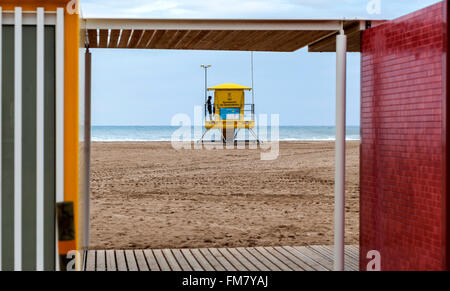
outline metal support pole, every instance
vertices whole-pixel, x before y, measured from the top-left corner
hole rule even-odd
[[[342,28],[340,35],[337,36],[336,49],[336,54],[337,58],[336,63],[337,68],[336,75],[336,133],[335,156],[335,218],[334,225],[335,229],[334,238],[334,271],[344,271],[344,256],[345,248],[344,244],[345,222],[345,165],[346,149],[345,145],[346,137],[346,64],[347,42],[347,37]]]
[[[91,71],[91,59],[92,55],[88,48],[86,48],[85,59],[85,122],[84,126],[85,126],[84,138],[85,142],[84,146],[85,154],[85,193],[84,202],[85,206],[84,227],[84,247],[88,249],[90,242],[90,190],[90,175],[91,171],[90,167],[91,147]]]
[[[204,105],[205,119],[206,121],[207,115],[207,97],[207,93],[208,89],[207,84],[208,84],[207,73],[208,68],[212,67],[210,66],[212,65],[201,65],[201,68],[204,68],[205,72],[205,101]]]
[[[207,73],[208,67],[205,67],[205,105],[207,101]]]
[[[252,113],[252,120],[255,120],[255,95],[254,78],[254,53],[252,50],[251,55],[251,69],[252,87]]]
[[[251,55],[251,71],[252,87],[252,103],[254,106],[255,101],[254,90],[254,53],[252,50]]]

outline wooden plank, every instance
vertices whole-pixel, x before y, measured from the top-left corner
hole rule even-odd
[[[164,34],[157,43],[156,42],[155,48],[160,49],[169,49],[169,47],[168,45],[171,41],[175,35],[177,31],[175,30],[166,30]]]
[[[311,259],[324,267],[329,270],[333,270],[333,265],[327,259],[322,256],[318,255],[317,253],[310,250],[306,247],[292,247],[292,249],[294,249],[298,251],[300,253],[304,255],[309,257]]]
[[[285,37],[287,37],[293,32],[291,31],[281,31],[277,30],[275,34],[273,34],[269,37],[268,37],[263,41],[259,43],[258,49],[263,50],[269,51],[272,49],[268,46],[272,46],[275,45],[281,40]]]
[[[262,255],[268,260],[270,261],[283,271],[293,271],[294,269],[287,265],[289,264],[278,258],[274,256],[265,249],[262,247],[257,247],[256,246],[255,251],[257,251]]]
[[[353,251],[359,252],[360,248],[359,245],[347,245],[347,247],[350,247],[348,248],[355,250]]]
[[[107,271],[117,271],[116,262],[115,254],[114,250],[107,250],[106,253],[106,263]]]
[[[312,31],[291,31],[282,36],[280,33],[280,38],[275,41],[271,44],[269,44],[267,48],[271,50],[290,51],[294,51],[303,46],[300,45],[296,45],[294,47],[291,43],[293,42],[298,44],[299,42],[302,43],[307,43],[311,40],[311,36],[316,32]]]
[[[106,259],[105,250],[100,250],[96,251],[96,271],[106,271]]]
[[[160,268],[156,259],[152,251],[153,250],[145,250],[143,251],[149,267],[150,271],[161,271],[161,268]]]
[[[273,249],[289,259],[290,260],[301,267],[303,270],[308,271],[312,271],[317,270],[310,265],[302,259],[294,255],[285,249],[281,247],[274,247]]]
[[[171,271],[171,269],[164,256],[161,250],[153,250],[154,255],[156,259],[161,270],[162,271]]]
[[[94,250],[88,250],[87,253],[86,263],[86,267],[85,270],[88,271],[95,271],[96,269],[96,251]]]
[[[142,30],[133,30],[128,46],[128,48],[136,48],[138,43],[140,40],[142,36],[144,31]]]
[[[197,43],[193,44],[192,49],[199,50],[197,49],[203,50],[201,49],[209,48],[213,37],[216,32],[217,31],[209,31],[200,39],[199,39]]]
[[[144,254],[142,250],[134,250],[135,256],[139,270],[140,271],[149,271],[149,270]]]
[[[126,261],[125,254],[123,250],[116,250],[116,254],[117,268],[118,271],[126,271],[128,270]]]
[[[330,35],[330,31],[309,31],[307,32],[303,32],[300,34],[294,35],[294,37],[285,40],[283,45],[279,47],[280,50],[289,51],[294,51],[298,50],[298,49],[306,46],[315,40],[326,37],[326,36]]]
[[[182,271],[193,271],[190,264],[188,262],[183,255],[180,250],[176,249],[175,248],[172,252],[181,268],[184,270]]]
[[[208,31],[201,30],[198,34],[196,34],[193,38],[189,40],[189,42],[184,43],[183,48],[186,49],[193,49],[208,33]]]
[[[216,270],[209,262],[205,256],[203,256],[199,249],[190,249],[191,252],[195,258],[199,263],[203,269],[203,270],[208,271],[214,271]]]
[[[121,37],[120,35],[120,40],[118,46],[120,48],[127,48],[128,46],[129,39],[132,31],[130,30],[122,30]]]
[[[323,257],[329,260],[331,266],[334,262],[334,257],[333,252],[331,249],[327,248],[324,246],[310,246],[306,247],[316,252]],[[345,270],[348,271],[355,271],[357,268],[356,264],[354,263],[354,259],[349,257],[345,254]]]
[[[262,33],[261,31],[243,31],[238,37],[234,39],[232,43],[230,43],[230,47],[228,47],[232,50],[248,50],[248,47],[250,47],[246,45],[251,39],[255,37],[255,33],[259,34],[263,34]]]
[[[173,255],[173,254],[170,249],[164,249],[162,251],[172,271],[182,271],[181,267],[178,265],[177,261]]]
[[[201,248],[203,249],[199,249],[199,251],[205,258],[210,264],[214,269],[216,271],[226,271],[226,269],[211,253],[208,249],[207,249]],[[232,267],[231,264],[230,266]],[[235,268],[231,268],[233,269]],[[230,270],[232,271],[234,270]]]
[[[290,259],[274,249],[273,247],[265,247],[261,249],[263,249],[266,251],[271,255],[275,257],[279,260],[285,264],[291,269],[295,271],[304,271],[300,264],[296,264],[296,262]],[[255,249],[259,250],[259,247]]]
[[[360,251],[356,252],[349,247],[351,246],[346,246],[345,249],[345,254],[349,256],[350,257],[355,260],[356,263],[359,263],[359,252]],[[333,251],[333,247],[329,246],[327,247]]]
[[[319,247],[321,246],[307,246],[307,248],[315,252],[319,255],[326,258],[330,261],[333,262],[334,258],[333,252],[324,248]]]
[[[358,271],[359,269],[359,260],[352,256],[346,246],[344,255],[346,268],[347,268],[352,271]],[[314,246],[314,248],[320,249],[325,253],[334,261],[334,251],[333,247],[329,246]]]
[[[253,50],[260,50],[261,48],[261,44],[266,42],[267,39],[271,39],[272,38],[280,32],[276,31],[269,31],[262,33],[253,39],[252,40],[252,41],[248,43],[248,46]]]
[[[221,40],[212,46],[212,49],[215,50],[225,46],[225,45],[230,43],[234,38],[240,35],[240,31],[227,31],[227,35],[226,33]]]
[[[95,29],[92,29],[88,30],[88,35],[89,47],[92,48],[97,48],[98,46],[98,40],[97,35],[98,37],[97,30]]]
[[[235,250],[241,254],[241,256],[239,259],[243,256],[244,257],[247,259],[261,271],[271,271],[269,267],[265,265],[251,254],[244,248],[238,248]]]
[[[218,250],[225,256],[228,252],[230,255],[230,257],[227,256],[227,259],[229,259],[231,263],[231,260],[232,258],[236,261],[240,262],[244,267],[250,271],[256,271],[260,270],[235,249],[226,249],[222,248]],[[235,264],[234,260],[232,263],[237,267]]]
[[[134,251],[132,250],[127,250],[125,251],[125,255],[127,262],[128,270],[131,271],[139,271],[136,260],[134,255]]]
[[[199,35],[201,31],[195,30],[189,30],[187,34],[176,44],[174,48],[177,49],[185,49],[192,40]]]
[[[188,30],[178,30],[170,41],[168,45],[169,47],[173,48],[177,46],[182,40],[186,35],[188,32]]]
[[[247,251],[259,261],[272,271],[279,271],[284,270],[278,266],[266,257],[260,252],[259,252],[255,249],[251,247],[249,248],[245,248],[246,252]],[[282,267],[287,269],[285,270],[289,270],[289,268],[283,264],[284,266]],[[239,248],[242,249],[244,248]]]
[[[249,262],[244,262],[248,265],[246,266],[239,260],[228,251],[228,249],[222,248],[218,249],[213,249],[219,251],[238,271],[257,271],[258,269]]]
[[[324,271],[333,269],[333,247],[325,245],[311,246],[260,247],[238,248],[181,249],[147,250],[105,250],[87,250],[86,255],[84,270],[89,271],[161,271],[270,271],[288,271],[317,270]],[[359,271],[359,247],[346,245],[345,250],[345,271]]]
[[[100,29],[100,35],[99,48],[107,48],[108,46],[108,38],[109,30],[105,29]]]
[[[355,246],[346,246],[346,251],[348,251],[350,255],[351,255],[357,259],[359,260],[360,254],[359,248]]]
[[[117,48],[119,38],[120,34],[120,30],[111,30],[110,37],[109,41],[108,48]]]
[[[137,45],[138,48],[146,48],[155,31],[156,30],[145,30],[141,39]]]
[[[328,271],[330,270],[316,262],[315,260],[313,260],[308,256],[307,256],[293,248],[288,246],[284,247],[281,247],[285,250],[296,257],[304,262],[308,265],[314,270],[319,271]],[[277,250],[279,249],[277,248],[276,248]]]
[[[154,49],[160,40],[163,36],[165,32],[165,30],[156,30],[148,44],[147,48],[150,49]]]
[[[181,251],[186,259],[195,271],[205,271],[198,261],[196,259],[188,249],[182,249]]]

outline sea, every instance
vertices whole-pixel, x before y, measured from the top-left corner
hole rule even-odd
[[[204,132],[204,128],[200,127],[186,127],[182,128],[177,126],[93,126],[91,131],[92,135],[92,141],[110,142],[125,141],[155,141],[190,140],[195,141],[200,139]],[[281,126],[277,129],[269,127],[265,128],[255,128],[254,131],[260,140],[275,141],[331,141],[335,140],[335,126]],[[346,140],[360,140],[360,126],[348,126],[346,132]],[[237,136],[237,140],[250,140],[254,139],[253,135],[245,130],[241,130]],[[218,130],[213,130],[206,134],[205,140],[220,140],[221,136]]]

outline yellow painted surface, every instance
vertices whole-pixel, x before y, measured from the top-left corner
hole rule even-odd
[[[245,95],[243,90],[216,90],[215,93],[215,97],[214,101],[216,108],[240,108],[244,106],[245,102]]]
[[[245,90],[251,90],[251,88],[235,84],[228,83],[209,88],[209,90],[214,90],[214,104],[215,112],[214,121],[205,121],[205,128],[208,129],[239,128],[248,129],[255,127],[255,120],[245,120]],[[225,120],[221,118],[223,111],[229,108],[239,108],[239,115],[232,119]]]
[[[64,143],[64,167],[65,171],[64,176],[64,185],[65,201],[70,201],[74,202],[74,214],[76,237],[76,248],[79,249],[80,244],[79,239],[80,227],[78,222],[79,220],[79,172],[79,153],[78,149],[79,141],[79,116],[78,112],[79,108],[79,21],[79,14],[68,14],[66,10],[65,17],[65,105],[65,123],[64,128],[65,134]]]
[[[36,7],[42,7],[48,11],[56,11],[56,8],[61,7],[65,7],[70,0],[1,0],[0,5],[4,11],[12,10],[16,7],[22,7],[22,11],[36,11]]]
[[[213,87],[208,88],[208,90],[244,90],[249,90],[253,89],[245,86],[244,86],[232,83],[227,83]]]
[[[221,129],[229,127],[232,127],[242,129],[247,129],[254,128],[255,126],[255,121],[234,121],[230,122],[224,121],[206,121],[205,124],[205,128],[208,129]]]

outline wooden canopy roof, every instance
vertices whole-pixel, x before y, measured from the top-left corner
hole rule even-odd
[[[343,25],[348,38],[348,52],[360,52],[360,32],[378,21],[360,20],[251,20],[211,19],[127,19],[85,18],[81,20],[82,26],[81,33],[82,45],[87,45],[91,48],[154,49],[203,50],[256,51],[291,52],[307,46],[311,52],[335,52],[335,37]]]

